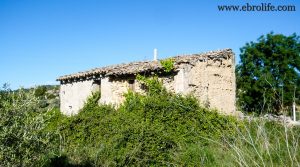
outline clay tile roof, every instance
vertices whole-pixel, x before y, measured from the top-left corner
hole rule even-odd
[[[60,81],[72,79],[76,79],[88,77],[95,75],[110,76],[115,75],[113,76],[127,75],[140,73],[145,72],[147,72],[163,70],[163,68],[159,61],[143,61],[139,62],[136,62],[126,63],[98,68],[94,68],[90,70],[62,76],[57,79],[57,81]],[[184,63],[188,63],[193,64],[197,62],[198,61],[205,61],[209,59],[217,60],[224,59],[225,59],[233,55],[233,53],[231,49],[222,49],[224,50],[212,51],[198,54],[184,55],[180,56],[170,57],[174,61],[174,65],[175,71],[179,64]]]

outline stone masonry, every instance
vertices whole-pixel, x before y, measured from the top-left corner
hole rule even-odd
[[[156,74],[162,81],[164,86],[170,91],[186,95],[191,94],[197,98],[201,104],[207,107],[219,110],[223,114],[236,115],[235,104],[235,93],[236,89],[235,82],[235,65],[234,54],[231,49],[223,49],[225,50],[214,51],[205,53],[171,57],[174,63],[174,69],[169,73],[164,72],[164,68],[159,61],[152,61],[134,62],[126,64],[122,64],[92,69],[88,71],[62,76],[57,79],[61,84],[60,90],[61,110],[64,114],[69,115],[77,114],[83,106],[88,97],[94,92],[101,91],[101,97],[98,103],[108,104],[112,104],[116,106],[120,105],[124,100],[124,94],[130,89],[136,92],[143,93],[142,85],[136,79],[136,75],[139,74],[149,76]]]

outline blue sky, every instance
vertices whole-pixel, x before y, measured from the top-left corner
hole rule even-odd
[[[296,0],[270,0],[274,5],[283,4],[292,4],[296,6],[296,12],[221,12],[217,11],[217,5],[230,5],[245,4],[245,0],[108,0],[0,0],[0,84],[9,83],[13,89],[23,86],[28,87],[43,84],[59,84],[54,80],[59,76],[102,66],[133,61],[148,60],[152,59],[153,49],[157,47],[160,58],[183,54],[196,53],[225,48],[232,48],[238,57],[240,48],[247,42],[254,41],[261,35],[271,32],[287,35],[294,33],[300,34],[300,2]],[[251,4],[259,4],[266,1],[250,0]]]

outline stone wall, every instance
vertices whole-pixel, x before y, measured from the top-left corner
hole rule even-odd
[[[101,79],[101,97],[99,102],[103,104],[112,104],[117,106],[123,102],[125,98],[123,97],[124,93],[128,92],[129,86],[128,80],[124,79],[111,79],[108,77],[106,77]]]
[[[62,113],[66,115],[70,115],[77,114],[79,111],[84,105],[87,99],[92,93],[100,90],[100,85],[94,81],[92,80],[87,80],[83,81],[80,81],[71,83],[61,84],[60,89],[60,109]]]
[[[217,109],[223,113],[232,115],[236,115],[235,108],[235,64],[234,55],[229,55],[229,56],[216,59],[199,60],[192,63],[188,62],[184,62],[177,64],[176,72],[172,75],[159,77],[162,81],[167,90],[185,95],[191,94],[195,96],[203,106]],[[95,84],[93,80],[86,80],[62,84],[60,93],[61,101],[61,110],[65,115],[77,114],[79,110],[83,107],[84,103],[91,93],[97,90],[101,90],[101,97],[98,103],[107,104],[112,104],[118,107],[125,99],[123,95],[130,89],[134,89],[135,92],[144,93],[144,91],[141,87],[141,85],[133,76],[129,77],[116,77],[106,76],[101,79],[101,89],[100,85]]]
[[[133,91],[139,93],[143,94],[146,92],[143,88],[141,83],[132,77],[128,78],[115,78],[113,79],[108,77],[104,77],[106,78],[101,79],[101,97],[99,101],[99,103],[104,104],[111,104],[117,107],[122,103],[123,103],[125,99],[124,94],[128,92],[129,89],[133,89]],[[184,93],[184,87],[182,83],[184,82],[184,77],[180,75],[176,75],[174,76],[160,76],[159,78],[163,83],[163,84],[169,92],[170,91],[178,93]],[[130,81],[132,81],[133,79],[133,83],[130,87]]]
[[[213,61],[198,62],[195,66],[191,67],[188,65],[184,65],[188,67],[183,68],[185,76],[185,91],[186,89],[185,95],[190,93],[194,95],[199,101],[203,105],[207,107],[217,109],[226,114],[235,115],[235,87],[234,58],[226,60],[213,62]]]
[[[191,94],[196,97],[203,106],[218,110],[225,114],[236,115],[235,102],[235,91],[236,91],[234,67],[235,67],[234,61],[234,57],[231,58],[220,61],[208,61],[198,62],[192,65],[188,63],[179,65],[178,73],[173,78],[162,78],[164,85],[168,90],[185,95]]]

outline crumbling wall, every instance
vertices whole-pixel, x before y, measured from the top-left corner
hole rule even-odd
[[[176,66],[175,71],[172,75],[160,75],[159,78],[163,83],[167,90],[185,95],[191,94],[195,96],[204,107],[215,108],[223,113],[232,115],[236,114],[235,109],[235,63],[234,56],[230,49],[221,53],[209,53],[205,56],[197,58],[194,58],[199,56],[189,57],[176,61],[175,66]],[[112,104],[118,107],[125,99],[124,94],[128,92],[129,89],[133,89],[133,91],[140,93],[145,93],[145,91],[142,87],[141,83],[136,80],[133,73],[129,75],[111,75],[101,76],[101,96],[99,103],[106,104]],[[77,114],[79,110],[83,107],[84,103],[89,96],[95,91],[95,82],[91,79],[87,79],[87,80],[68,83],[63,83],[61,86],[61,90],[60,94],[61,98],[61,110],[65,115]],[[100,85],[96,86],[99,90],[100,86]]]
[[[194,67],[187,71],[186,72],[188,87],[186,93],[191,93],[198,99],[200,103],[206,107],[218,109],[220,111],[226,114],[235,115],[235,89],[234,57],[229,57],[228,59],[224,59],[220,61],[216,61],[210,60],[205,61],[196,63]]]
[[[205,61],[199,61],[194,64],[184,63],[179,65],[177,71],[175,75],[159,76],[159,78],[168,91],[185,95],[191,94],[195,96],[203,106],[218,110],[226,114],[235,115],[235,85],[234,60],[232,56],[227,59],[223,59],[220,61],[207,60]],[[130,79],[110,79],[107,77],[102,79],[102,86],[101,88],[102,96],[100,100],[101,103],[109,104],[113,104],[117,106],[122,103],[125,99],[123,95],[127,92],[130,87],[128,81]],[[142,89],[141,83],[135,79],[134,84],[134,92],[144,93],[146,91]]]
[[[100,90],[100,85],[94,81],[92,80],[84,80],[86,81],[81,81],[69,83],[61,84],[60,89],[60,109],[63,114],[68,115],[73,115],[78,113],[80,109],[84,106],[84,104],[88,98],[92,93]]]
[[[133,77],[125,78],[114,78],[106,77],[101,79],[101,97],[99,101],[99,103],[104,104],[111,104],[116,106],[117,107],[122,103],[123,103],[125,99],[124,94],[128,92],[128,90],[133,88],[133,90],[132,91],[143,94],[145,93],[145,89],[143,88],[142,83]],[[179,79],[173,79],[177,77],[175,76],[172,75],[168,76],[160,76],[159,78],[168,91],[176,92],[175,91],[176,87],[174,83],[174,82],[178,80]],[[129,82],[130,80],[134,80],[133,85],[130,86]],[[184,78],[179,78],[182,79]]]
[[[108,77],[106,77],[101,79],[101,97],[99,101],[100,103],[105,104],[112,104],[117,106],[122,103],[125,99],[124,94],[128,92],[129,86],[128,80],[124,79],[112,79]]]

